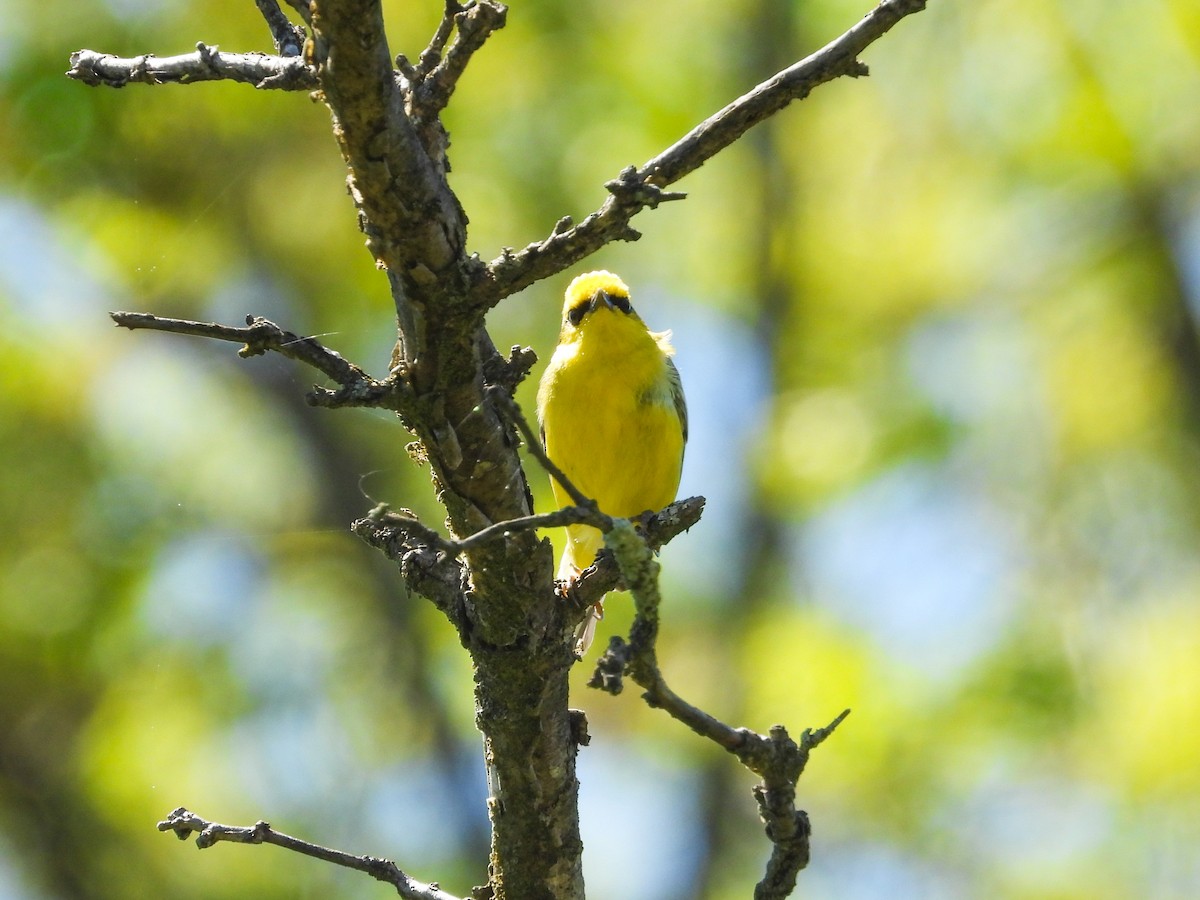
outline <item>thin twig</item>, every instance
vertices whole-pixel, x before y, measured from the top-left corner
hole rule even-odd
[[[418,80],[422,79],[442,60],[442,54],[454,28],[455,18],[464,8],[455,0],[445,0],[442,17],[434,34],[426,48],[420,54],[417,65],[413,69],[413,77]]]
[[[260,89],[297,90],[312,90],[318,86],[316,71],[299,56],[274,56],[257,53],[227,53],[199,42],[195,53],[161,58],[149,53],[130,59],[84,49],[71,54],[68,76],[90,86],[123,87],[130,83],[159,84],[227,80],[251,84]]]
[[[560,272],[615,240],[636,240],[640,235],[628,224],[636,214],[663,201],[680,198],[679,194],[661,190],[694,171],[749,130],[795,100],[806,98],[815,87],[843,76],[867,76],[868,69],[857,56],[905,17],[925,8],[926,0],[883,0],[853,27],[820,50],[766,80],[695,127],[679,141],[639,167],[630,167],[606,186],[611,193],[602,206],[577,225],[566,228],[557,226],[546,239],[530,244],[518,253],[508,249],[490,263],[475,287],[475,299],[480,308],[489,309],[505,297]]]
[[[498,355],[488,357],[484,362],[483,372],[485,383],[502,388],[509,396],[513,396],[517,387],[527,376],[538,359],[537,355],[531,348],[513,344],[508,359]]]
[[[283,57],[299,57],[307,36],[304,29],[290,22],[279,6],[277,0],[255,0],[257,6],[268,25],[277,51]]]
[[[429,546],[452,556],[457,556],[480,545],[503,538],[514,533],[542,528],[562,527],[579,524],[588,524],[598,528],[601,521],[593,510],[579,506],[568,506],[552,512],[531,515],[498,522],[459,540],[446,538],[423,524],[411,514],[392,512],[382,505],[371,512],[369,518],[376,527],[382,529],[397,529],[416,537],[418,545]]]
[[[536,514],[500,522],[476,532],[466,538],[452,542],[454,553],[461,553],[480,545],[520,531],[584,524],[600,527],[607,518],[584,506],[568,506],[553,512]]]
[[[115,324],[132,330],[144,329],[209,338],[244,345],[237,353],[244,358],[273,351],[316,368],[341,386],[335,391],[318,387],[309,396],[310,404],[320,406],[370,406],[390,409],[403,413],[406,408],[407,391],[402,381],[394,377],[381,381],[374,379],[357,366],[311,337],[297,335],[262,317],[246,316],[247,327],[241,327],[156,316],[146,313],[117,311],[109,313]]]
[[[506,24],[507,7],[493,0],[481,0],[466,7],[459,7],[451,0],[447,0],[447,9],[442,25],[451,19],[458,29],[455,37],[443,54],[441,46],[436,48],[437,57],[433,55],[434,47],[433,42],[422,55],[417,71],[423,77],[415,95],[415,102],[425,117],[432,117],[445,108],[473,54],[480,49],[491,35]],[[435,40],[443,34],[440,26]],[[451,7],[456,7],[457,11],[452,14]]]
[[[231,826],[208,821],[180,806],[157,825],[159,831],[173,831],[180,840],[187,840],[192,834],[196,834],[196,845],[201,849],[206,849],[220,842],[229,842],[245,844],[272,844],[297,853],[368,874],[380,881],[394,886],[399,896],[408,900],[460,900],[441,889],[436,882],[427,884],[411,878],[389,860],[366,856],[358,856],[305,841],[274,830],[266,821],[260,821],[252,826]]]
[[[487,394],[505,418],[518,428],[525,442],[527,451],[532,454],[550,475],[567,493],[576,505],[594,511],[598,517],[596,527],[605,532],[612,527],[612,519],[600,511],[596,502],[582,493],[547,455],[538,436],[534,432],[517,404],[504,390],[497,386],[490,386],[487,390]]]

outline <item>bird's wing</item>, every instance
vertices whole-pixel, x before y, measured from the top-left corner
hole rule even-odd
[[[688,437],[688,419],[687,408],[680,374],[673,360],[668,357],[667,362],[671,394],[673,403],[681,424],[683,438],[685,445]]]

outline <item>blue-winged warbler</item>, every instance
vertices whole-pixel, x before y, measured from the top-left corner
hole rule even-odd
[[[559,341],[538,388],[538,413],[543,445],[548,456],[583,494],[595,500],[604,514],[627,518],[663,508],[676,498],[687,435],[687,412],[679,373],[671,358],[670,332],[651,332],[631,306],[629,289],[619,277],[604,270],[575,277],[566,290]],[[560,580],[574,580],[594,559],[604,540],[599,530],[584,524],[567,527],[567,545],[557,574]],[[578,631],[576,651],[582,655],[590,645],[603,610],[598,602]],[[551,478],[554,497],[560,508],[573,503],[565,490]]]

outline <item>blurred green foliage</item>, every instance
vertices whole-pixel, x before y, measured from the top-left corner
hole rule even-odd
[[[1113,4],[1092,0],[934,2],[867,51],[872,77],[823,86],[686,180],[690,198],[639,217],[642,241],[608,248],[587,263],[622,272],[652,327],[673,327],[694,422],[683,491],[710,496],[706,521],[667,550],[663,667],[678,691],[724,719],[756,728],[821,726],[848,705],[855,713],[815,755],[800,788],[817,833],[801,892],[812,897],[1181,898],[1200,894],[1200,340],[1200,13],[1190,0]],[[70,50],[179,54],[201,40],[228,50],[270,50],[254,4],[49,0],[4,6],[0,46],[0,678],[0,897],[51,898],[387,896],[385,888],[267,848],[184,849],[152,827],[177,804],[235,824],[265,818],[281,829],[358,852],[391,856],[416,876],[461,892],[484,879],[487,833],[469,667],[446,624],[346,529],[378,499],[440,519],[425,472],[408,460],[399,423],[378,413],[310,411],[301,401],[312,374],[278,358],[238,359],[229,347],[111,328],[104,312],[119,307],[233,322],[252,312],[313,335],[379,373],[394,337],[386,286],[363,249],[325,109],[306,98],[228,84],[92,90],[62,77]],[[621,167],[646,160],[730,99],[849,27],[868,7],[845,0],[563,3],[522,3],[470,66],[448,113],[454,184],[471,218],[471,246],[485,258],[544,236],[561,215],[586,216]],[[588,710],[594,742],[581,756],[587,877],[596,898],[744,897],[766,854],[744,772],[633,697],[590,696],[581,667],[575,702]],[[497,344],[551,348],[565,274],[506,302],[489,322]],[[394,51],[415,57],[436,25],[441,3],[384,3]],[[606,629],[625,627],[630,613],[615,601]],[[530,474],[544,508],[546,479]]]

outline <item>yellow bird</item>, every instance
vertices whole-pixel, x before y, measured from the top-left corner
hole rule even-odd
[[[575,277],[566,290],[559,341],[538,388],[538,412],[543,446],[548,456],[583,494],[595,500],[604,514],[629,518],[665,507],[676,498],[687,435],[687,412],[680,376],[671,358],[670,332],[651,332],[631,306],[629,289],[619,277],[607,271],[595,271]],[[572,581],[592,563],[604,540],[600,531],[587,525],[567,527],[567,545],[558,570],[558,579]],[[581,656],[590,645],[603,610],[598,602],[578,631],[576,650]],[[555,500],[560,508],[573,504],[565,490],[551,478]]]

